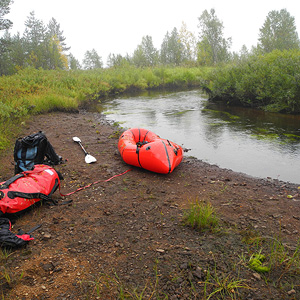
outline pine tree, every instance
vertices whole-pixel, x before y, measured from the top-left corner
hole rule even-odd
[[[0,30],[2,30],[9,29],[13,24],[13,22],[7,19],[4,19],[4,16],[8,14],[10,11],[10,6],[13,2],[13,0],[1,0],[0,3]]]

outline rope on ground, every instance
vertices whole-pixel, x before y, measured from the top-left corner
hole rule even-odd
[[[79,188],[76,190],[67,194],[62,194],[60,190],[60,186],[59,188],[59,191],[61,196],[68,196],[73,194],[77,192],[85,189],[90,187],[95,184],[102,182],[107,182],[113,179],[114,178],[121,176],[132,170],[133,169],[129,169],[124,172],[119,174],[117,174],[113,176],[108,179],[104,180],[100,180],[92,183],[83,187]]]

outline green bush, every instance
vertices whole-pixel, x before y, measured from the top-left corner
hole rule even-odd
[[[209,77],[210,83],[207,87],[210,94],[210,98],[220,100],[228,103],[241,104],[246,106],[259,107],[267,110],[278,111],[293,113],[300,113],[300,51],[296,50],[282,51],[276,50],[268,54],[262,55],[255,55],[235,65],[230,65],[220,68],[219,67],[212,71]]]

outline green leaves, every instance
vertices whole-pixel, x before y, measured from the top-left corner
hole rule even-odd
[[[257,272],[262,273],[268,272],[270,271],[270,267],[263,265],[263,263],[265,260],[265,255],[259,253],[252,255],[252,256],[249,261],[249,267],[253,270]]]
[[[7,32],[1,40],[0,38],[0,75],[9,75],[14,74],[17,70],[31,66],[37,69],[41,68],[50,70],[55,69],[68,69],[68,60],[65,51],[69,50],[65,43],[65,38],[63,35],[59,25],[53,17],[47,26],[44,25],[43,21],[36,18],[34,12],[31,12],[25,23],[25,30],[22,36],[18,32],[16,35],[12,36]],[[1,29],[1,15],[0,11],[0,31]],[[10,2],[6,0],[5,2]],[[1,9],[2,1],[0,7]]]
[[[283,51],[275,50],[273,52],[263,55],[253,55],[248,59],[241,62],[237,65],[230,65],[217,68],[211,73],[210,96],[213,99],[217,99],[231,103],[236,103],[248,106],[258,107],[271,109],[284,110],[286,112],[300,112],[300,50],[287,50]]]
[[[269,53],[276,49],[280,50],[299,49],[300,47],[300,43],[297,32],[295,22],[295,18],[291,16],[289,12],[285,9],[278,11],[270,11],[268,15],[262,28],[260,28],[259,41],[258,47],[265,53]]]
[[[214,64],[227,61],[230,58],[229,49],[231,46],[231,38],[225,39],[223,36],[223,30],[224,28],[223,24],[217,17],[214,9],[211,9],[209,13],[206,9],[198,19],[199,19],[199,26],[201,30],[200,35],[198,59],[200,59],[201,64],[205,63],[205,64],[209,63]]]
[[[95,49],[90,50],[92,51],[86,51],[83,62],[84,66],[85,69],[88,70],[97,69],[101,69],[103,66],[102,58],[100,57]]]

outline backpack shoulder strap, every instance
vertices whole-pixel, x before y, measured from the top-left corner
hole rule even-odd
[[[18,138],[15,143],[14,150],[14,158],[15,162],[19,159],[17,153],[18,155],[18,151],[22,148],[22,141],[21,143],[22,138]]]

